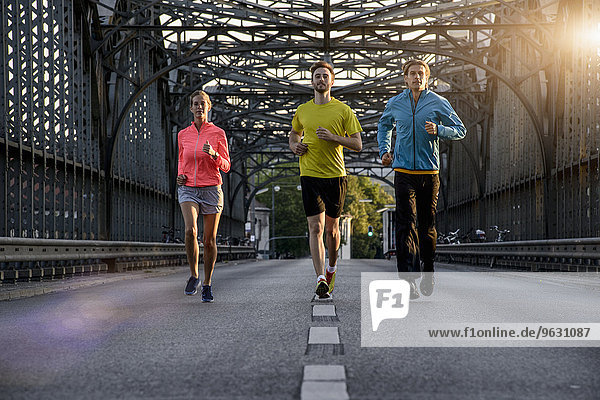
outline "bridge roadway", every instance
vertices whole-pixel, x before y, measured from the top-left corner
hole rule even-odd
[[[335,305],[335,317],[312,317],[313,270],[309,259],[218,263],[214,276],[215,303],[203,304],[199,296],[184,296],[183,291],[188,274],[186,267],[165,268],[162,272],[135,272],[76,278],[61,282],[27,284],[29,289],[36,285],[54,286],[54,293],[0,302],[0,397],[4,399],[188,399],[339,399],[593,399],[600,393],[600,349],[596,341],[595,347],[393,347],[373,348],[361,347],[360,272],[394,271],[394,261],[378,260],[341,261],[333,302],[318,305]],[[439,277],[434,295],[411,302],[411,308],[449,308],[449,303],[440,304],[445,290],[455,297],[473,293],[471,309],[487,309],[489,321],[507,320],[502,311],[506,302],[498,299],[498,293],[511,289],[526,294],[539,288],[540,279],[519,279],[519,272],[511,272],[517,279],[500,280],[494,288],[480,286],[475,277],[458,278],[451,284]],[[555,280],[550,291],[540,293],[535,304],[521,305],[542,321],[552,321],[554,315],[580,310],[583,317],[598,323],[599,288],[584,284],[585,277],[575,276],[566,283]],[[339,346],[308,345],[309,329],[322,327],[338,328]],[[573,288],[577,294],[570,305],[555,304],[556,295]],[[439,272],[471,268],[441,264],[437,266]],[[323,376],[318,367],[322,365],[336,365]],[[3,285],[0,291],[15,290],[12,286]],[[326,390],[317,397],[312,396],[315,390]]]

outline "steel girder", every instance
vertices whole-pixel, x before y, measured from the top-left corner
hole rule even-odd
[[[480,125],[490,111],[489,100],[480,94],[486,90],[486,76],[493,75],[512,88],[529,112],[539,138],[543,136],[539,115],[515,83],[520,77],[508,76],[493,68],[488,61],[498,48],[506,48],[505,37],[518,35],[529,41],[538,53],[538,58],[547,59],[549,55],[542,40],[536,40],[533,32],[552,30],[551,24],[537,17],[527,2],[513,1],[426,2],[422,1],[325,2],[321,4],[309,1],[282,2],[246,1],[120,1],[121,13],[108,24],[100,25],[106,35],[96,48],[109,56],[104,65],[115,65],[109,60],[118,54],[115,49],[126,47],[133,40],[143,38],[161,59],[156,72],[139,84],[110,131],[109,137],[116,138],[121,128],[121,122],[138,96],[155,80],[168,79],[171,98],[169,110],[180,117],[172,121],[180,127],[188,123],[187,96],[196,88],[208,88],[213,98],[213,120],[229,132],[234,157],[243,161],[254,151],[249,142],[274,152],[285,151],[291,117],[298,105],[310,98],[307,69],[311,62],[324,58],[333,62],[342,85],[334,88],[333,94],[349,104],[356,112],[365,130],[365,148],[361,155],[363,161],[377,168],[376,123],[387,99],[402,87],[401,64],[408,58],[418,56],[431,62],[435,87],[444,87],[446,96],[475,110],[476,118],[466,121],[469,126]],[[532,58],[531,69],[538,70],[545,65]],[[519,16],[507,17],[506,7],[520,12]],[[494,20],[503,15],[501,24]],[[125,69],[118,75],[127,76]]]
[[[101,170],[98,132],[94,128],[93,119],[98,117],[91,100],[94,96],[93,63],[90,57],[86,14],[90,10],[78,2],[1,0],[2,13],[0,20],[0,165],[0,180],[2,187],[0,198],[0,236],[37,238],[76,239],[99,239],[101,204],[97,201],[102,190],[100,182]]]
[[[227,131],[239,178],[234,194],[251,195],[256,188],[248,186],[250,175],[262,169],[275,168],[274,160],[293,161],[291,154],[260,158],[259,154],[287,152],[287,135],[294,110],[311,96],[307,66],[320,58],[334,63],[337,84],[332,93],[354,109],[364,128],[364,149],[348,166],[349,172],[379,174],[376,140],[376,124],[387,99],[402,89],[401,65],[407,58],[420,57],[432,66],[433,87],[451,101],[471,133],[464,141],[444,148],[447,169],[442,171],[443,219],[472,225],[485,225],[495,214],[484,206],[497,204],[508,189],[511,198],[526,195],[517,188],[521,181],[529,181],[529,197],[533,190],[544,199],[539,206],[529,208],[529,213],[541,213],[542,228],[522,233],[523,238],[551,237],[557,234],[550,222],[556,213],[553,178],[557,129],[552,122],[559,97],[560,63],[554,40],[569,18],[558,18],[562,11],[573,7],[570,2],[553,0],[387,1],[274,1],[252,0],[197,1],[116,1],[113,17],[98,24],[101,39],[93,47],[102,56],[104,68],[119,80],[130,80],[135,85],[131,95],[115,112],[112,126],[107,127],[107,137],[114,142],[122,130],[122,124],[136,100],[153,82],[162,81],[169,87],[169,96],[165,99],[169,133],[173,133],[189,122],[187,98],[193,90],[200,88],[210,92],[214,104],[211,119]],[[527,126],[533,137],[517,139],[530,156],[524,160],[533,166],[527,171],[514,171],[506,183],[496,169],[510,166],[510,161],[498,156],[500,149],[510,149],[510,143],[496,144],[495,136],[502,130],[509,129],[510,111],[516,107],[519,113],[518,131]],[[131,79],[130,68],[115,62],[121,52],[136,41],[143,42],[146,50],[155,54],[155,63],[142,79]],[[105,150],[108,170],[112,168],[113,150],[109,145]],[[478,210],[475,219],[468,217],[467,206]],[[458,182],[457,177],[470,175],[469,183]],[[510,220],[510,213],[503,213],[501,219]],[[453,209],[463,217],[451,216]],[[581,0],[590,7],[591,0]]]
[[[404,1],[239,1],[2,0],[2,47],[0,65],[2,131],[0,135],[0,174],[4,186],[0,227],[5,236],[155,240],[157,226],[167,218],[175,225],[175,133],[190,121],[186,97],[198,87],[210,92],[214,105],[212,119],[227,130],[235,168],[226,178],[228,198],[224,218],[231,228],[244,221],[248,202],[263,183],[261,171],[277,168],[272,177],[293,175],[296,160],[287,149],[287,134],[294,109],[311,97],[307,67],[323,57],[333,62],[337,74],[334,95],[352,106],[365,129],[363,153],[348,153],[347,164],[351,173],[370,175],[389,181],[390,171],[379,166],[374,130],[386,100],[402,89],[401,63],[416,55],[432,64],[432,86],[450,100],[470,130],[466,140],[442,146],[440,221],[443,230],[497,224],[512,228],[515,239],[591,236],[600,234],[600,78],[600,52],[593,36],[600,19],[600,3],[592,0]]]

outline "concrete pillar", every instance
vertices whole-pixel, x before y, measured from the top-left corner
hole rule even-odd
[[[340,220],[340,231],[342,240],[340,245],[339,254],[339,258],[343,260],[351,260],[351,224],[352,216],[343,216]]]

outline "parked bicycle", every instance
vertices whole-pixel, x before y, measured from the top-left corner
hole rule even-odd
[[[252,244],[250,238],[244,238],[240,240],[239,245],[244,246],[251,246]]]
[[[446,242],[446,235],[444,233],[440,232],[439,232],[437,236],[437,243],[440,244],[445,244]]]
[[[460,228],[453,232],[452,231],[447,234],[444,239],[446,244],[460,244],[460,239],[458,234],[460,230]]]
[[[164,243],[184,243],[181,238],[177,237],[175,237],[175,232],[180,232],[180,230],[168,226],[162,225],[163,230],[162,231],[162,236],[163,234],[162,241]]]
[[[475,237],[473,241],[482,243],[486,241],[486,233],[484,230],[480,229],[476,229],[475,232]]]
[[[505,236],[509,234],[510,232],[510,230],[502,230],[496,225],[492,226],[489,228],[492,229],[497,232],[497,236],[495,240],[495,242],[502,242],[505,240]]]
[[[473,240],[473,236],[474,236],[473,232],[473,228],[470,228],[467,232],[463,234],[458,236],[458,239],[459,243],[471,243]]]
[[[217,245],[221,246],[225,246],[232,245],[232,238],[229,236],[224,236],[220,234],[217,234],[216,241]]]

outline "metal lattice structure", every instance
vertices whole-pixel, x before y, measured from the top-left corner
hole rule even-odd
[[[600,182],[598,163],[600,132],[600,92],[599,87],[600,47],[600,3],[589,0],[577,1],[553,1],[521,2],[526,8],[521,9],[518,2],[496,14],[495,21],[499,26],[525,20],[532,22],[531,28],[520,31],[514,29],[489,31],[489,45],[481,48],[481,56],[495,72],[488,71],[486,79],[485,109],[490,113],[465,143],[465,152],[452,151],[445,174],[447,194],[442,219],[447,230],[498,225],[511,230],[511,240],[552,238],[597,237],[600,233]],[[475,179],[464,179],[470,159],[478,186],[472,186]]]
[[[56,7],[45,7],[45,2],[2,1],[2,48],[0,56],[0,107],[2,118],[0,141],[2,146],[0,175],[2,184],[0,226],[0,235],[16,237],[90,239],[98,238],[99,224],[99,199],[102,195],[101,175],[102,165],[99,131],[93,122],[95,112],[93,107],[95,66],[85,49],[85,31],[89,29],[88,21],[82,13],[82,9],[67,1]]]
[[[226,204],[221,228],[228,236],[241,236],[251,199],[257,191],[279,177],[297,174],[296,160],[286,145],[293,111],[312,96],[307,68],[320,58],[332,62],[337,73],[333,96],[352,106],[364,129],[362,153],[347,152],[348,172],[367,175],[390,183],[392,171],[380,167],[376,141],[376,125],[387,100],[404,88],[400,65],[413,56],[431,63],[433,88],[449,99],[469,130],[466,140],[443,146],[439,224],[442,231],[499,225],[511,229],[514,239],[599,236],[600,222],[598,156],[600,43],[582,40],[586,34],[600,34],[600,4],[592,0],[382,0],[378,1],[156,0],[75,0],[3,0],[1,85],[2,129],[0,136],[3,187],[0,235],[59,238],[109,238],[115,240],[158,240],[161,224],[182,226],[175,201],[176,133],[191,122],[187,97],[198,88],[210,93],[213,103],[210,119],[227,131],[233,168],[225,178]],[[272,169],[267,180],[259,172]]]

